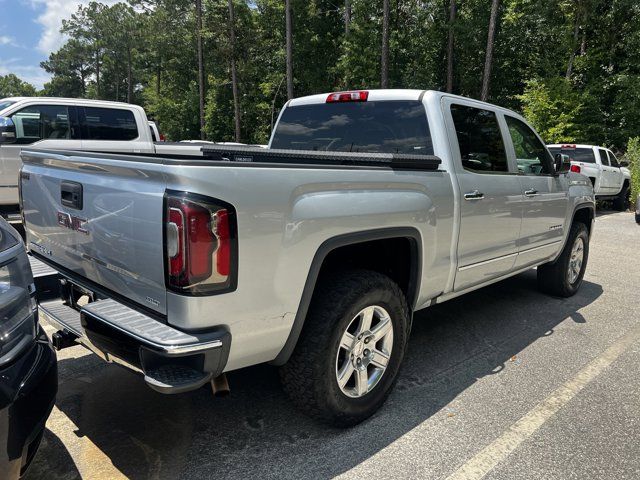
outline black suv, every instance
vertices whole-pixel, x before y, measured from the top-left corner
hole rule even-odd
[[[38,322],[34,282],[29,262],[23,243],[16,231],[0,217],[0,478],[16,479],[23,475],[34,456],[44,433],[45,423],[52,409],[57,391],[57,376],[56,355],[47,337]]]

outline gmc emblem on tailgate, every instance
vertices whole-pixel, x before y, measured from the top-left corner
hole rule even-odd
[[[57,221],[59,225],[68,229],[76,231],[89,236],[89,231],[84,228],[84,226],[87,222],[87,220],[72,215],[64,212],[58,211],[57,214]]]

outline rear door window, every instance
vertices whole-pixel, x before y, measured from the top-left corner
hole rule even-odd
[[[11,118],[15,125],[16,129],[16,144],[29,144],[46,139],[71,139],[71,132],[69,114],[69,110],[67,106],[55,105],[32,105],[24,108],[13,114]]]
[[[603,149],[599,149],[600,158],[602,163],[602,165],[609,166],[610,164],[608,158],[607,151]]]
[[[375,101],[373,102],[353,102],[301,105],[286,108],[278,124],[273,137],[271,148],[322,151],[389,153],[433,155],[433,148],[424,105],[418,101]]]
[[[83,136],[83,140],[103,140],[128,141],[136,139],[139,135],[134,115],[132,111],[124,109],[119,109],[92,107],[84,107]]]
[[[451,111],[461,155],[462,165],[467,170],[483,173],[490,173],[509,172],[506,151],[496,114],[492,111],[462,105],[452,104]]]

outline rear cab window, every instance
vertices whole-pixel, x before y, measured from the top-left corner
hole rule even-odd
[[[395,101],[374,101],[316,104],[291,106],[285,109],[275,130],[271,145],[272,149],[286,149],[320,151],[328,151],[433,155],[433,147],[424,105],[419,101],[393,100]]]
[[[563,146],[561,147],[549,147],[550,152],[554,155],[560,153],[568,156],[571,161],[586,163],[596,163],[595,155],[592,148],[579,148],[568,146]]]

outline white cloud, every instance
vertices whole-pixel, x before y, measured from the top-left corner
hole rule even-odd
[[[17,46],[17,45],[14,38],[7,36],[0,36],[0,45],[4,45]]]
[[[43,9],[43,12],[37,17],[36,22],[42,26],[43,30],[38,43],[38,49],[43,53],[47,55],[52,52],[58,50],[66,40],[65,36],[60,33],[60,29],[62,26],[62,20],[68,18],[77,11],[78,6],[88,4],[91,0],[28,0],[33,8],[39,10]],[[102,0],[102,3],[109,4],[117,3],[117,0]]]
[[[5,75],[12,73],[19,77],[20,79],[33,85],[37,88],[42,88],[44,84],[50,80],[50,75],[38,66],[28,65],[21,64],[22,59],[16,58],[11,58],[7,60],[0,59],[0,75]]]

